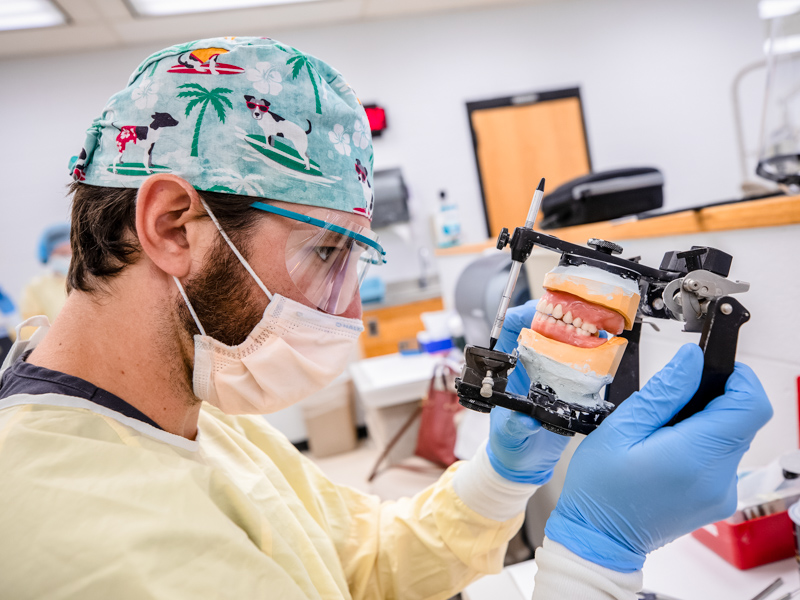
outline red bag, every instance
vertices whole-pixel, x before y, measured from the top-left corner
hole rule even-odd
[[[457,461],[454,452],[457,430],[455,416],[463,408],[460,404],[454,386],[448,383],[447,373],[453,373],[447,366],[438,367],[430,383],[427,397],[423,400],[420,427],[415,451],[416,455],[431,462],[447,467]]]
[[[377,460],[368,478],[370,482],[376,477],[385,458],[403,435],[421,415],[420,427],[415,451],[415,455],[441,466],[448,467],[457,460],[454,454],[457,429],[455,419],[456,414],[463,408],[459,403],[454,385],[449,382],[448,375],[455,375],[456,371],[445,365],[438,365],[430,382],[427,398],[423,400],[422,404],[410,417],[389,442]],[[410,465],[392,465],[396,467],[414,471],[427,472],[437,469],[434,467],[421,467]]]

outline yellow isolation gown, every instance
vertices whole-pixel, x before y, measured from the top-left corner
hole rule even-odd
[[[39,315],[46,315],[52,324],[63,307],[67,297],[66,286],[66,276],[49,272],[35,278],[24,288],[20,305],[20,312],[23,320]]]
[[[56,394],[10,396],[0,401],[0,598],[163,599],[233,598],[318,599],[446,599],[483,573],[500,572],[507,543],[522,523],[522,514],[503,522],[485,518],[465,505],[453,489],[452,479],[461,462],[450,468],[437,483],[411,498],[390,503],[332,482],[261,417],[229,416],[208,405],[202,406],[197,441],[178,437],[80,398]]]

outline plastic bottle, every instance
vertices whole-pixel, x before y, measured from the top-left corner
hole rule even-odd
[[[435,216],[435,227],[436,243],[439,248],[445,248],[459,245],[461,229],[458,205],[451,201],[448,201],[446,193],[443,189],[439,194],[440,201],[438,210]]]

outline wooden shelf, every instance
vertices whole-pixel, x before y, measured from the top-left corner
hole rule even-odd
[[[800,196],[781,196],[718,206],[690,210],[662,216],[639,220],[594,223],[560,229],[548,230],[544,232],[569,242],[583,244],[591,237],[614,241],[690,234],[694,233],[780,226],[800,223]],[[435,255],[442,256],[478,253],[495,246],[495,240],[488,240],[482,243],[437,250]]]

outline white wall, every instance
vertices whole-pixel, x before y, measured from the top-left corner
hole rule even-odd
[[[728,86],[740,67],[758,58],[763,38],[754,0],[563,0],[513,7],[292,31],[272,31],[265,22],[263,32],[325,58],[345,74],[364,101],[378,101],[386,106],[391,130],[375,143],[376,167],[402,166],[412,192],[415,213],[424,217],[435,204],[437,191],[444,188],[462,207],[466,241],[481,241],[485,235],[479,189],[464,102],[529,91],[581,85],[594,169],[639,164],[655,164],[666,172],[666,207],[687,206],[736,195],[739,178]],[[81,54],[0,61],[0,163],[4,177],[0,193],[0,284],[17,298],[23,283],[38,269],[34,256],[35,242],[44,225],[67,217],[67,159],[80,150],[86,127],[142,58],[163,44],[153,46]],[[416,276],[417,261],[395,234],[386,235],[391,264],[384,273],[389,280]],[[414,227],[418,237],[428,234],[428,218],[420,218]],[[758,121],[757,102],[751,102],[750,123]]]

